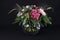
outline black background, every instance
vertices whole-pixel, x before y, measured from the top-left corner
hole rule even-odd
[[[60,8],[60,4],[59,0],[0,0],[0,40],[60,40],[60,9],[59,6]],[[8,13],[11,9],[15,7],[16,5],[14,4],[18,3],[20,6],[28,4],[34,4],[38,5],[43,3],[44,4],[48,4],[53,7],[54,10],[51,12],[49,12],[49,15],[52,17],[53,23],[52,25],[42,30],[39,35],[33,36],[26,35],[19,29],[21,28],[18,28],[16,24],[11,24],[13,19],[15,18],[16,14],[12,14],[8,15]]]

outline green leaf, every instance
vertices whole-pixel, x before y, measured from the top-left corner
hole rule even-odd
[[[28,28],[29,32],[31,32],[31,27]]]
[[[26,18],[30,19],[29,18],[29,13],[26,13]]]
[[[13,9],[8,12],[9,14],[17,9],[15,8]]]
[[[31,19],[31,21],[34,25],[35,24],[37,23],[35,21]]]
[[[18,18],[17,16],[15,20],[13,23],[14,25],[14,23],[18,23],[20,20],[19,16]]]
[[[47,24],[45,22],[44,25],[45,26],[47,27]]]
[[[54,9],[52,7],[48,7],[46,10]]]
[[[43,21],[48,24],[52,24],[48,17],[47,16],[43,16]]]
[[[20,5],[16,3],[16,7],[18,11],[21,11],[22,9]]]
[[[39,18],[39,22],[41,22],[43,17],[42,14]]]
[[[28,18],[29,21],[29,13],[26,13],[23,21],[25,24]]]
[[[35,5],[31,5],[31,8],[35,7],[33,6]]]
[[[16,17],[15,22],[14,20],[13,25],[15,23],[22,22],[24,20],[20,17]]]
[[[43,23],[40,23],[41,27],[44,27]]]

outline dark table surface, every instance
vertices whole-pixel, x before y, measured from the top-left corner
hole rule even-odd
[[[58,26],[53,26],[47,27],[41,30],[38,35],[32,35],[24,34],[21,29],[19,29],[14,25],[9,25],[11,26],[7,25],[9,27],[4,26],[6,27],[1,26],[0,29],[0,40],[60,40],[60,27]]]

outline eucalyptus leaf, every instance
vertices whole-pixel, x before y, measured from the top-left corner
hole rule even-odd
[[[47,16],[43,16],[43,20],[45,23],[52,24],[48,17]]]
[[[21,11],[22,9],[22,7],[18,4],[16,2],[16,7],[18,11]]]
[[[54,9],[52,7],[48,7],[48,8],[45,9],[47,10]]]
[[[17,9],[15,8],[13,9],[8,12],[9,14]]]
[[[20,17],[16,17],[15,20],[16,21],[12,23],[14,24],[15,23],[22,22],[24,20]]]

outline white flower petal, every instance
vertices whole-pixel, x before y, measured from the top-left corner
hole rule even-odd
[[[23,8],[22,11],[25,11]]]
[[[17,17],[18,15],[18,17],[22,15],[24,13],[18,12]]]
[[[17,16],[19,17],[20,16],[20,12],[18,12]]]
[[[19,14],[22,15],[24,13]]]
[[[41,28],[39,27],[35,27],[39,30]]]

